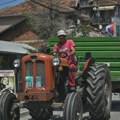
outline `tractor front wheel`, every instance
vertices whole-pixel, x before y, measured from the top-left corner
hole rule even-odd
[[[82,120],[83,109],[81,97],[79,93],[71,92],[73,93],[69,93],[66,98],[64,106],[63,116],[63,120]]]
[[[2,95],[0,97],[0,120],[19,120],[20,118],[20,110],[18,106],[16,106],[18,105],[13,102],[18,99],[16,97],[13,93],[9,93],[5,92],[6,93],[2,93]]]

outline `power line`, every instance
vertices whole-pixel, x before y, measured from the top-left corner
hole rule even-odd
[[[13,0],[0,4],[0,6],[8,4],[17,0]]]

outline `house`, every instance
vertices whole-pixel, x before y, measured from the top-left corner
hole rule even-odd
[[[0,10],[0,39],[6,41],[13,41],[17,42],[24,43],[28,44],[34,47],[35,48],[39,49],[40,48],[43,41],[41,41],[39,40],[39,36],[36,31],[33,30],[26,22],[26,18],[25,14],[26,12],[28,13],[32,11],[34,9],[33,4],[30,4],[32,3],[28,1],[23,3],[22,3],[18,5],[11,7],[10,7],[3,9]]]
[[[17,41],[22,40],[20,41],[24,40],[22,41],[29,40],[35,40],[39,37],[38,36],[35,31],[34,31],[26,24],[24,12],[25,11],[29,12],[32,8],[31,8],[30,4],[27,3],[29,2],[24,2],[26,3],[23,3],[19,5],[13,7],[7,8],[0,10],[0,39],[8,41]]]
[[[78,0],[77,7],[78,5],[77,9],[78,9],[85,14],[90,16],[92,20],[91,19],[91,23],[93,26],[98,28],[101,27],[100,29],[105,29],[106,26],[110,24],[111,24],[111,22],[115,21],[114,32],[115,30],[114,35],[115,36],[120,36],[120,23],[119,25],[120,21],[120,0]]]

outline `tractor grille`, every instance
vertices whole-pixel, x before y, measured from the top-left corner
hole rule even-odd
[[[32,88],[34,86],[34,82],[33,79],[34,81],[33,74],[33,63],[31,61],[27,61],[25,65],[25,69],[26,73],[25,77],[26,83],[26,87],[28,88]]]
[[[39,87],[43,86],[45,83],[45,71],[44,62],[40,61],[36,61],[36,86]]]
[[[45,73],[44,62],[43,61],[39,61],[31,62],[33,61],[28,61],[25,63],[25,67],[26,75],[25,73],[26,87],[29,88],[33,88],[31,87],[35,86],[39,88],[42,87],[45,83]],[[33,81],[37,80],[36,81],[36,82]]]

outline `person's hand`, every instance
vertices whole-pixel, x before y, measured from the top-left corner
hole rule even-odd
[[[68,60],[70,59],[71,55],[69,52],[65,58]]]
[[[61,52],[61,55],[59,55],[63,58],[65,58],[69,55],[65,52]]]
[[[53,52],[52,55],[55,56],[56,54],[56,52]]]

